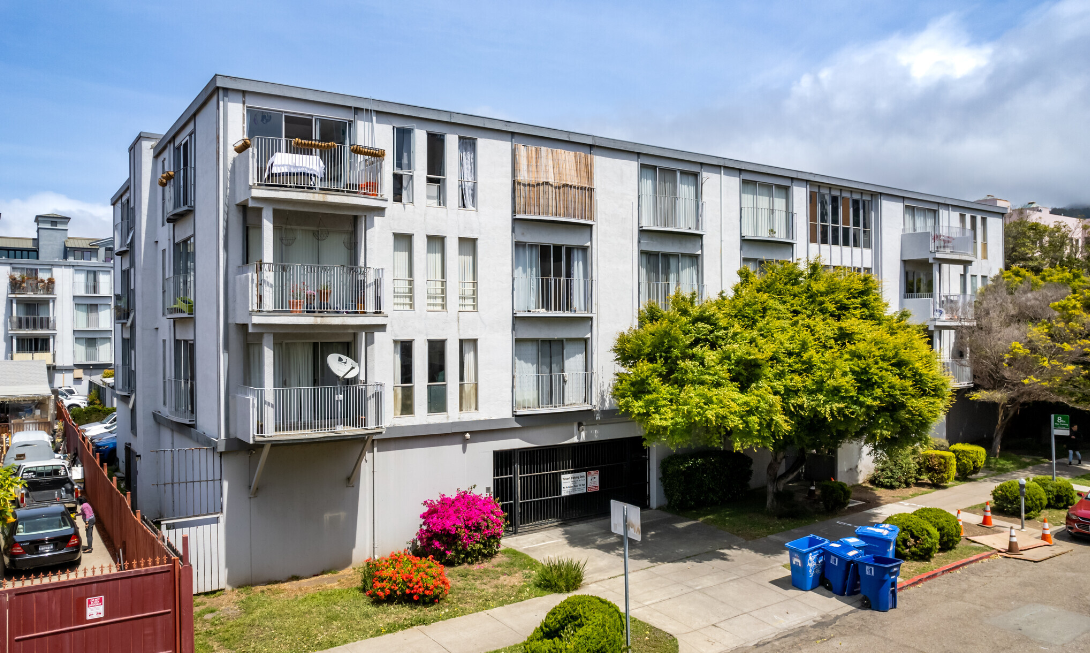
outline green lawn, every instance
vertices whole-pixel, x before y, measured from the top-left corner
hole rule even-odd
[[[677,640],[671,635],[637,619],[631,619],[632,627],[632,653],[677,653],[679,646]],[[521,643],[513,646],[497,650],[491,653],[523,653],[524,649]]]
[[[1005,451],[1000,453],[999,458],[988,457],[981,473],[976,478],[986,478],[986,477],[1018,470],[1042,463],[1049,462],[1048,459],[1037,456],[1029,455],[1021,455]]]
[[[282,583],[231,590],[194,597],[196,651],[210,653],[215,651],[289,653],[307,653],[528,599],[548,593],[533,586],[533,576],[540,563],[514,549],[505,549],[494,559],[484,564],[447,568],[452,590],[447,598],[435,605],[375,604],[361,592],[359,571],[339,574],[337,584],[329,589],[300,587],[298,583]]]
[[[910,580],[916,576],[973,556],[982,553],[994,550],[989,547],[975,544],[963,539],[954,549],[938,553],[929,561],[905,561],[902,565],[900,572],[900,580],[905,581]]]
[[[1073,483],[1081,485],[1090,485],[1090,473],[1089,473],[1075,477],[1068,479]]]
[[[765,510],[766,497],[764,487],[752,491],[743,498],[720,506],[712,506],[682,511],[671,511],[668,507],[664,509],[686,518],[703,522],[716,527],[747,540],[753,540],[787,530],[826,520],[837,515],[818,511],[803,515],[788,517],[778,517],[768,514]]]

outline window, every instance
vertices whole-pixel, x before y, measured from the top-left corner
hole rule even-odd
[[[984,259],[988,259],[988,242],[987,219],[984,215],[980,217],[981,239],[981,249],[980,258]]]
[[[825,191],[811,191],[809,211],[810,242],[816,244],[824,244],[867,249],[871,249],[872,209],[872,200],[865,197],[852,197],[849,192],[832,189]]]
[[[790,213],[789,190],[787,186],[748,181],[743,181],[741,185],[741,236],[752,237],[786,239],[794,239],[794,214]]]
[[[427,311],[446,311],[445,264],[445,241],[444,237],[428,236],[427,241],[426,261],[427,269]]]
[[[933,232],[937,224],[937,210],[921,207],[906,205],[904,211],[904,233],[923,232]]]
[[[515,243],[515,312],[541,311],[546,312],[589,312],[592,308],[588,248],[546,244]]]
[[[446,386],[445,369],[446,365],[445,356],[445,340],[428,340],[427,394],[427,410],[429,414],[447,413]]]
[[[170,183],[173,184],[173,207],[168,207],[168,211],[185,207],[193,207],[193,201],[194,180],[193,169],[192,134],[188,136],[175,146],[173,152],[173,170],[175,174]]]
[[[428,132],[427,137],[427,205],[441,207],[445,205],[445,135]]]
[[[477,258],[477,239],[460,238],[459,243],[459,311],[478,311]]]
[[[978,243],[977,220],[977,216],[971,214],[970,219],[970,229],[972,233],[972,252],[975,257],[978,253]]]
[[[971,286],[970,291],[972,295],[976,295],[978,291],[978,275],[970,275],[970,280]]]
[[[413,341],[394,341],[394,417],[414,415],[413,378]]]
[[[111,341],[110,337],[94,338],[85,338],[77,337],[75,340],[75,362],[80,363],[101,363],[112,362]]]
[[[590,154],[528,145],[514,144],[514,194],[516,215],[550,216],[568,219],[594,221],[594,169],[593,158]]]
[[[412,127],[394,127],[394,160],[393,183],[393,202],[409,204],[413,203],[414,140]]]
[[[413,251],[412,236],[404,234],[394,234],[394,241],[393,278],[394,310],[413,310],[414,306],[413,277]]]
[[[582,339],[562,340],[515,340],[515,410],[524,410],[555,407],[587,405],[592,397],[591,374],[587,372],[587,342]]]
[[[703,299],[703,291],[700,281],[699,257],[691,255],[653,252],[640,252],[640,306],[652,302],[665,307],[670,296],[679,291],[686,294],[696,292],[698,300]]]
[[[967,285],[966,274],[962,273],[959,276],[959,292],[963,295],[967,293]]]
[[[107,304],[75,304],[75,323],[74,328],[79,329],[107,329],[112,327],[109,315],[110,306]]]
[[[15,340],[15,351],[18,353],[46,353],[52,351],[50,337],[17,337]]]
[[[459,208],[476,210],[477,206],[477,138],[459,137],[458,143],[459,167]]]
[[[931,272],[919,270],[905,269],[905,288],[906,298],[910,299],[917,298],[928,298],[932,296],[933,290],[933,281]]]
[[[989,282],[989,278],[985,275],[981,275],[980,278],[980,288],[982,289],[987,286]]]
[[[700,221],[698,175],[693,172],[643,165],[640,169],[640,226],[697,230],[701,228]]]
[[[459,355],[459,411],[464,412],[478,411],[477,368],[477,340],[461,340]]]

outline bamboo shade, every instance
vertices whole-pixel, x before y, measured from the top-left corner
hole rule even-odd
[[[534,146],[514,144],[515,173],[515,214],[520,215],[551,216],[590,221],[594,221],[594,184],[593,161],[591,154]]]

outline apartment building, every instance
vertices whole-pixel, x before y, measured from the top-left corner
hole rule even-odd
[[[638,308],[680,289],[708,297],[730,288],[743,264],[758,269],[764,261],[815,257],[880,277],[892,309],[905,307],[927,326],[959,386],[971,384],[967,353],[951,338],[955,325],[972,318],[970,295],[1002,266],[1002,214],[994,206],[718,157],[364,98],[216,75],[164,134],[140,133],[129,147],[129,177],[113,197],[116,231],[119,451],[138,507],[174,538],[186,532],[197,548],[198,588],[245,584],[346,566],[405,546],[415,534],[422,501],[469,486],[497,496],[514,530],[601,514],[613,498],[653,507],[662,503],[657,463],[669,451],[643,447],[638,427],[618,414],[610,396],[615,335],[635,324]],[[863,452],[846,447],[838,459],[838,475],[851,482],[867,471]],[[359,364],[331,364],[338,354]]]
[[[36,360],[47,362],[48,377],[53,387],[70,386],[86,393],[88,379],[113,365],[112,272],[113,243],[111,238],[68,237],[69,217],[55,214],[35,216],[36,237],[0,237],[0,270],[9,280],[2,287],[4,337],[2,346],[6,360]]]

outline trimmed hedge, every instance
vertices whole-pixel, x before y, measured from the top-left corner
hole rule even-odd
[[[888,489],[897,489],[911,486],[915,483],[918,472],[917,465],[912,450],[906,448],[892,451],[879,451],[875,458],[875,469],[867,480],[875,486]]]
[[[958,524],[957,517],[941,508],[927,507],[915,510],[912,514],[924,520],[936,529],[939,539],[939,550],[945,551],[953,549],[961,542],[961,530]]]
[[[1057,478],[1054,482],[1050,476],[1037,476],[1032,479],[1033,482],[1041,486],[1045,493],[1047,502],[1047,507],[1057,509],[1065,509],[1077,502],[1078,498],[1076,491],[1068,479]]]
[[[752,459],[740,452],[717,450],[702,451],[673,454],[663,459],[660,465],[662,486],[669,506],[677,511],[712,505],[718,505],[746,495],[752,475]]]
[[[1020,499],[1019,484],[1017,480],[1008,480],[996,486],[991,493],[994,504],[997,510],[1012,515],[1020,515]],[[1043,487],[1032,481],[1026,482],[1025,513],[1027,518],[1036,518],[1042,510],[1048,506],[1048,499]]]
[[[83,408],[76,406],[70,409],[69,413],[72,419],[75,424],[81,426],[88,423],[104,421],[108,416],[116,411],[114,407],[107,408],[100,405],[94,405]]]
[[[935,527],[920,517],[906,513],[889,516],[884,523],[891,524],[899,527],[899,533],[895,544],[896,557],[903,560],[929,561],[939,549],[939,534]]]
[[[951,446],[950,451],[956,457],[956,471],[959,478],[965,479],[972,475],[977,473],[982,469],[986,459],[987,453],[985,449],[977,445],[959,443]]]
[[[819,489],[821,502],[826,512],[837,512],[842,509],[846,508],[851,499],[852,493],[851,488],[845,483],[831,480],[822,482]]]
[[[930,440],[931,445],[930,449],[938,451],[951,451],[951,446],[948,441],[944,438],[931,437]]]
[[[523,645],[525,653],[617,653],[624,649],[625,642],[623,617],[618,608],[611,603],[595,596],[580,595],[567,598],[552,609]]]
[[[945,486],[955,479],[957,468],[956,456],[948,451],[926,450],[920,453],[920,462],[921,472],[931,484],[938,486]]]

